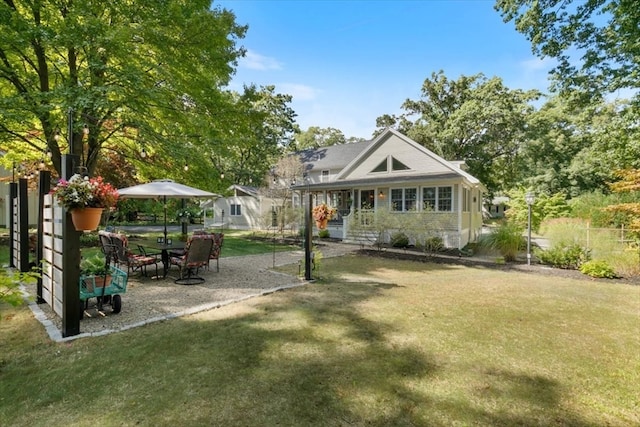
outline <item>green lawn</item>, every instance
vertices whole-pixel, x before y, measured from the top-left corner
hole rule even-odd
[[[638,391],[640,380],[640,287],[470,267],[349,256],[323,260],[319,282],[187,317],[157,323],[110,335],[58,344],[50,342],[43,329],[26,308],[3,308],[0,332],[0,424],[15,426],[83,425],[328,426],[443,426],[458,425],[511,426],[515,425],[640,426]]]

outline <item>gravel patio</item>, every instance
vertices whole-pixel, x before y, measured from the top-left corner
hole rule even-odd
[[[180,285],[173,283],[178,270],[172,269],[166,279],[156,280],[133,272],[129,278],[126,292],[122,295],[122,311],[117,314],[112,314],[110,306],[105,306],[104,317],[93,307],[89,307],[80,323],[80,335],[62,338],[62,319],[54,313],[48,305],[35,303],[36,285],[24,286],[31,300],[29,305],[37,320],[41,322],[52,340],[57,341],[66,341],[89,336],[97,336],[125,330],[155,322],[213,309],[250,298],[305,284],[303,278],[273,271],[272,267],[293,264],[297,264],[304,259],[304,250],[291,251],[239,257],[220,258],[220,271],[216,272],[215,263],[211,264],[211,270],[201,270],[200,275],[205,278],[205,282],[198,285]],[[324,258],[333,257],[357,250],[360,246],[329,242],[320,246]]]

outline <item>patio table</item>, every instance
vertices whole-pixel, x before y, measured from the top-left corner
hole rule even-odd
[[[181,242],[172,242],[171,244],[161,243],[148,243],[143,246],[148,248],[161,251],[161,259],[164,267],[163,278],[167,276],[170,266],[170,253],[175,252],[184,251],[185,247],[185,242],[179,241]]]

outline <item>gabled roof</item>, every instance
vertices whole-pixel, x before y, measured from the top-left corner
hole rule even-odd
[[[375,151],[383,142],[393,135],[435,160],[453,173],[464,177],[471,183],[478,186],[480,182],[478,179],[461,169],[462,161],[450,162],[439,156],[433,152],[392,128],[387,128],[372,141],[354,158],[348,163],[336,177],[337,180],[345,176],[365,158],[371,153]]]
[[[257,198],[259,194],[257,189],[256,187],[240,185],[235,184],[228,187],[228,191],[233,191],[235,196],[243,196],[247,195],[249,196],[256,197]]]
[[[316,170],[341,170],[371,144],[374,141],[363,141],[304,150],[296,153],[305,167],[305,171]]]

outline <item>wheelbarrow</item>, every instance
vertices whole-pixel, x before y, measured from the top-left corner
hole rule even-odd
[[[82,319],[86,311],[90,306],[90,300],[96,297],[96,306],[99,313],[103,316],[105,315],[103,309],[105,305],[111,305],[112,313],[116,314],[120,312],[122,308],[122,297],[119,295],[126,292],[128,277],[126,272],[114,266],[109,266],[110,274],[97,276],[93,275],[80,277],[80,318]]]

